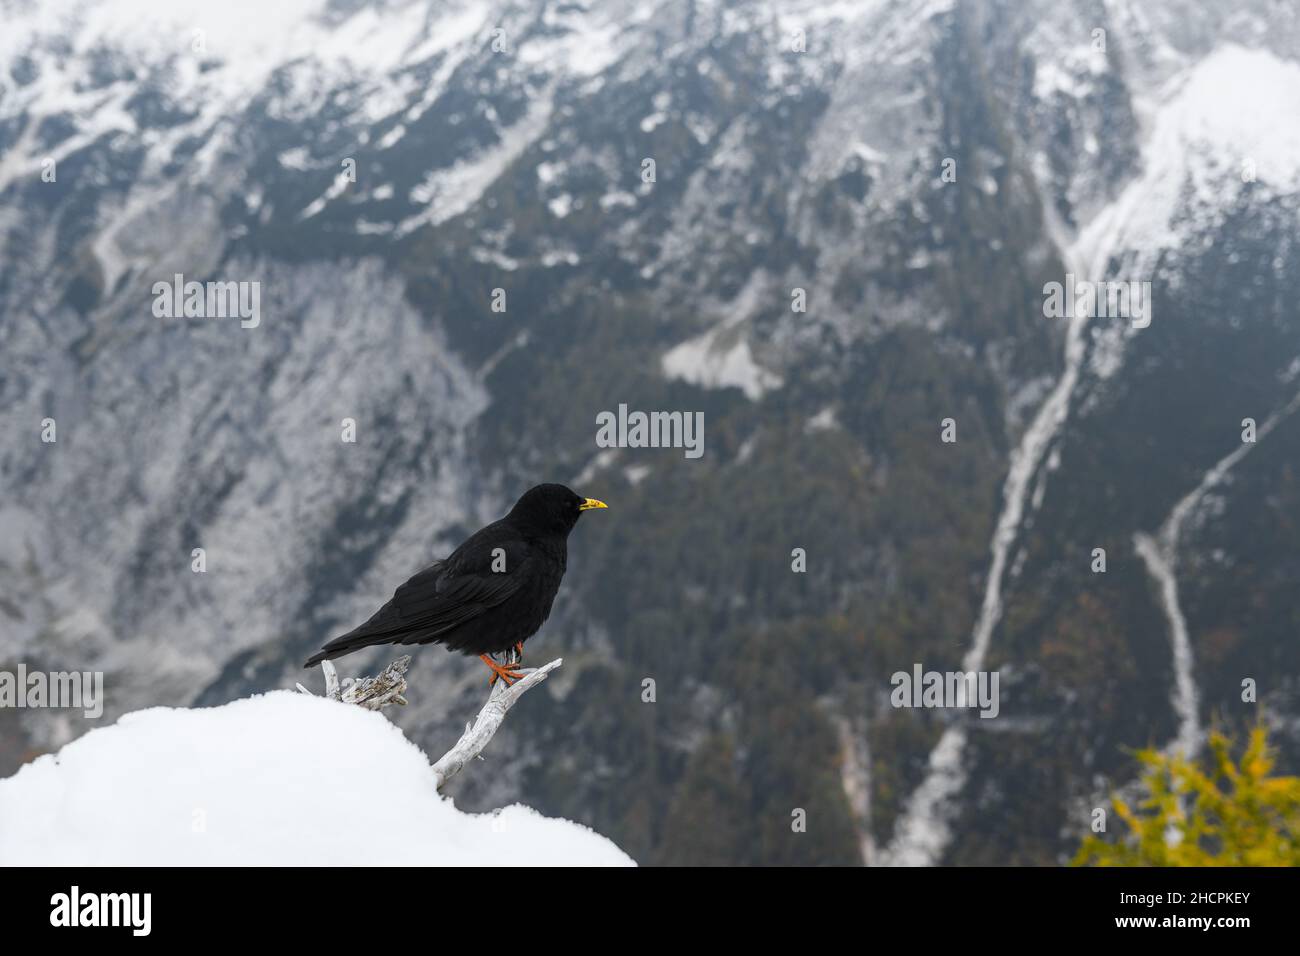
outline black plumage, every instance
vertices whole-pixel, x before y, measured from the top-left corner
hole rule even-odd
[[[450,650],[479,655],[493,672],[492,682],[501,675],[508,683],[519,676],[515,671],[521,658],[523,642],[537,632],[547,618],[567,565],[567,538],[583,511],[607,507],[603,502],[580,496],[561,484],[541,484],[525,492],[506,517],[477,531],[446,558],[413,575],[366,623],[331,641],[305,663],[307,667],[377,644],[442,644]],[[499,665],[489,655],[514,650],[515,664]]]

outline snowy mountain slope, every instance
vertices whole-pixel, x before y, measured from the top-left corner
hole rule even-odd
[[[1300,152],[1294,148],[1300,127],[1300,64],[1278,59],[1273,53],[1226,44],[1175,73],[1158,91],[1134,100],[1142,135],[1137,170],[1115,198],[1069,232],[1055,224],[1067,271],[1087,280],[1146,275],[1171,286],[1194,281],[1174,258],[1180,250],[1223,234],[1228,217],[1245,205],[1279,202],[1300,206]],[[985,666],[994,634],[1002,620],[1004,577],[1017,578],[1023,557],[1013,566],[1009,563],[1049,484],[1070,482],[1069,476],[1038,476],[1082,390],[1084,413],[1123,365],[1124,342],[1142,338],[1145,330],[1126,322],[1078,315],[1070,322],[1065,371],[1016,451],[1005,489],[984,603],[963,668],[978,670]],[[938,862],[952,838],[945,814],[966,783],[966,728],[951,726],[931,753],[926,781],[914,792],[886,860],[911,865]],[[1169,693],[1181,725],[1176,741],[1187,753],[1199,746],[1199,713],[1187,627],[1177,601],[1172,552],[1160,557],[1148,537],[1137,530],[1137,552],[1158,581],[1171,635],[1174,675]],[[1085,80],[1069,79],[1053,64],[1046,72],[1052,78],[1040,84],[1041,70],[1035,74],[1034,94],[1054,99],[1070,95],[1080,110],[1093,95],[1092,80],[1104,59],[1094,55],[1081,69]],[[1204,489],[1189,492],[1162,528],[1168,550],[1177,547],[1177,529]],[[1238,444],[1237,448],[1203,480],[1210,487],[1253,446]],[[1264,423],[1266,433],[1292,414],[1295,402],[1284,402]],[[1300,357],[1281,353],[1278,377]],[[1096,154],[1099,144],[1090,138],[1084,148]],[[1039,162],[1040,175],[1051,166]]]
[[[304,653],[371,611],[403,579],[543,477],[576,481],[616,506],[618,522],[581,530],[555,616],[529,655],[562,648],[568,662],[527,726],[502,733],[504,754],[526,733],[530,753],[464,783],[467,806],[519,800],[598,826],[643,861],[842,862],[924,833],[924,861],[1054,862],[1078,837],[1071,814],[1123,767],[1123,748],[1177,735],[1169,619],[1132,541],[1157,529],[1238,440],[1243,416],[1265,421],[1293,398],[1298,31],[1296,11],[1261,0],[1209,12],[1181,0],[1153,2],[559,3],[297,2],[274,6],[5,1],[0,66],[0,662],[108,670],[108,717],[153,704],[217,703],[293,683]],[[1253,549],[1257,540],[1285,568],[1286,506],[1288,417],[1213,491],[1179,539],[1179,587],[1203,710],[1228,706],[1237,671],[1300,672],[1277,647],[1292,601]],[[916,663],[956,668],[974,650],[1016,694],[994,733],[888,707],[888,674]],[[432,649],[417,656],[404,728],[428,750],[451,742],[482,689],[481,667]],[[1066,274],[1152,280],[1153,325],[1045,318],[1043,285]],[[595,447],[593,417],[619,405],[705,412],[706,456]],[[154,318],[151,285],[174,276],[262,283],[262,322]],[[70,719],[0,714],[0,765],[86,729]],[[965,734],[940,801],[917,800],[945,730]],[[810,803],[821,808],[820,836],[794,843],[779,822]],[[708,809],[722,793],[767,831],[756,842]],[[871,757],[862,774],[845,773],[844,726]],[[780,689],[735,662],[767,658],[786,676]],[[790,575],[790,549],[812,543],[808,574]],[[1111,558],[1105,577],[1088,574],[1086,555],[1103,545]],[[959,422],[956,446],[933,441],[946,416]],[[39,442],[44,417],[58,420],[58,444]],[[639,699],[646,676],[662,689],[656,705]]]

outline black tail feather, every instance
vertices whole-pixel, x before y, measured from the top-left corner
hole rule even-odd
[[[303,668],[311,668],[319,664],[323,661],[328,659],[332,659],[334,655],[330,651],[323,650],[309,657]]]
[[[395,642],[397,640],[390,634],[364,634],[348,633],[325,644],[320,651],[310,657],[304,664],[304,668],[311,668],[326,660],[333,660],[369,646]]]

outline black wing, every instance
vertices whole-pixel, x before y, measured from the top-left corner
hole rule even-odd
[[[321,652],[308,661],[308,666],[375,644],[390,643],[410,644],[434,641],[505,601],[518,592],[530,574],[536,559],[532,549],[511,529],[498,522],[477,532],[444,561],[435,562],[398,587],[393,597],[364,624],[326,644]]]

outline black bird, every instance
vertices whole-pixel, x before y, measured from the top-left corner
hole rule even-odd
[[[448,649],[478,655],[492,672],[491,685],[500,677],[509,685],[518,678],[524,641],[538,631],[548,616],[566,568],[568,535],[585,510],[606,508],[607,504],[592,498],[583,498],[561,484],[541,484],[524,493],[507,516],[477,531],[448,556],[419,572],[398,588],[392,598],[365,623],[328,643],[305,663],[306,668],[376,644],[444,644]],[[514,659],[499,665],[490,655],[514,649]]]

